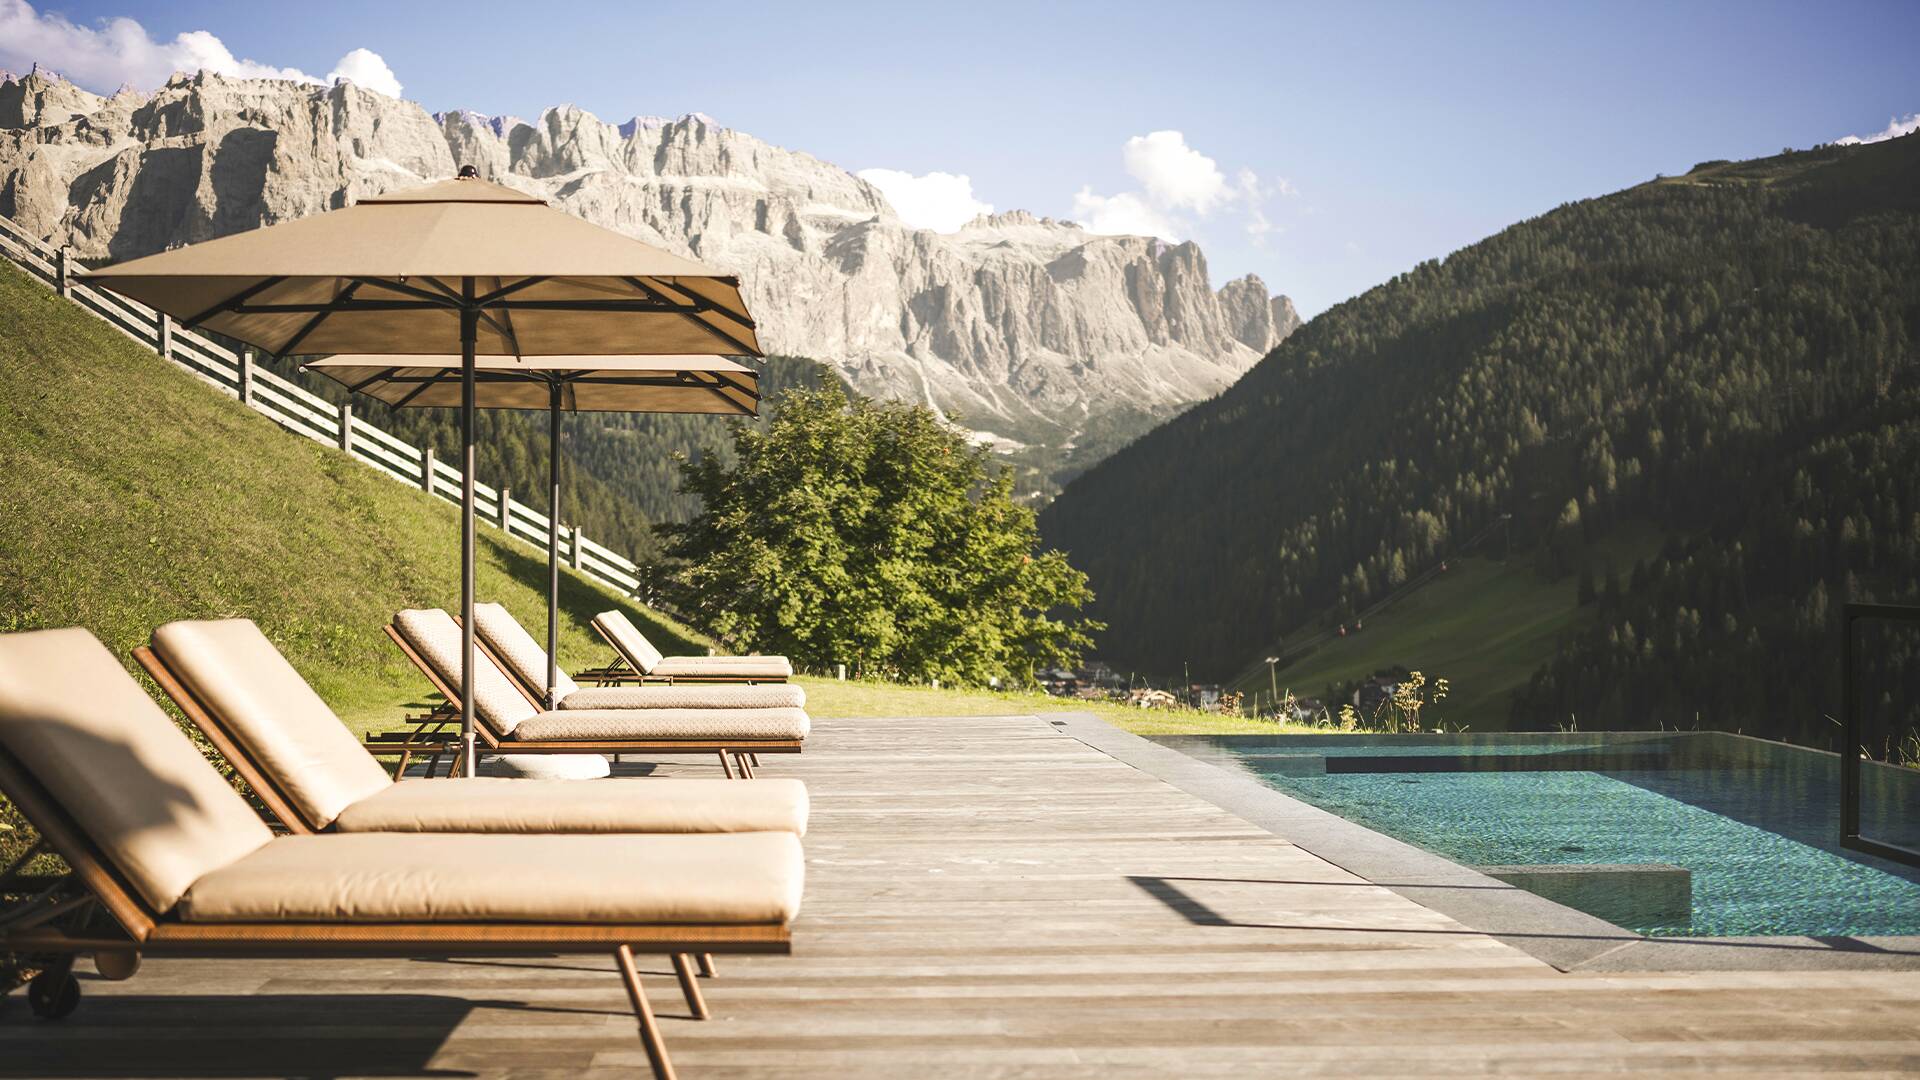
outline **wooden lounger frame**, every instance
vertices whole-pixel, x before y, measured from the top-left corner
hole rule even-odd
[[[119,874],[61,806],[12,757],[0,751],[0,787],[40,836],[40,844],[61,856],[71,871],[13,908],[0,911],[0,949],[65,975],[78,955],[262,958],[324,958],[582,955],[611,953],[624,983],[654,1075],[662,1080],[676,1076],[634,963],[634,952],[674,954],[713,952],[786,955],[791,953],[790,929],[784,925],[577,924],[495,923],[186,923],[154,910]],[[680,962],[675,964],[684,984],[688,976]],[[0,878],[0,891],[12,891],[8,880]]]
[[[481,752],[519,754],[716,754],[727,777],[753,778],[752,756],[764,753],[802,753],[802,739],[737,739],[533,740],[500,739],[478,716],[474,725],[478,747]],[[429,776],[433,773],[441,756],[451,756],[450,776],[461,771],[459,733],[445,730],[460,721],[456,704],[450,712],[410,721],[411,728],[369,735],[364,744],[374,754],[401,756],[395,775],[401,775],[414,755],[429,756]],[[460,700],[458,688],[449,686],[391,623],[384,627],[386,634],[450,704]],[[484,657],[492,663],[490,652]],[[541,703],[529,698],[539,708]]]
[[[576,681],[592,681],[599,685],[615,685],[625,683],[739,683],[752,684],[789,682],[787,677],[748,675],[705,674],[694,676],[653,675],[641,672],[615,639],[595,619],[590,622],[591,627],[614,652],[613,660],[602,667],[572,673]]]
[[[276,776],[261,768],[256,760],[243,747],[222,719],[148,645],[132,649],[132,656],[224,758],[245,783],[273,825],[291,834],[310,835],[328,830],[306,819]],[[676,953],[673,958],[683,993],[696,1018],[706,1020],[710,1014],[697,982],[693,980],[690,957]],[[713,959],[703,953],[698,960],[701,974],[714,975]]]

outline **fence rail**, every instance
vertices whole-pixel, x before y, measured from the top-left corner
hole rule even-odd
[[[0,253],[35,279],[226,396],[234,398],[293,433],[330,446],[395,479],[453,503],[461,500],[461,470],[353,414],[350,407],[330,402],[257,364],[251,348],[237,353],[192,330],[179,327],[167,316],[130,299],[91,287],[75,277],[80,266],[66,251],[50,248],[0,214]],[[577,526],[561,528],[561,558],[578,572],[625,595],[642,598],[642,571],[634,561],[584,537]],[[502,508],[502,490],[475,480],[477,518],[545,551],[548,516],[507,496]]]

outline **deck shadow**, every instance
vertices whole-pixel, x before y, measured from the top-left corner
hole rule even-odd
[[[514,1007],[516,1003],[475,1001],[447,996],[410,994],[88,994],[74,1014],[57,1022],[33,1018],[21,993],[0,1003],[0,1078],[235,1077],[268,1076],[306,1077],[373,1076],[468,1077],[474,1072],[430,1068],[450,1035],[477,1006]]]
[[[1524,948],[1527,941],[1595,942],[1616,945],[1590,958],[1589,962],[1630,949],[1640,953],[1694,954],[1698,970],[1725,967],[1725,959],[1704,959],[1712,951],[1824,955],[1845,954],[1879,957],[1908,966],[1920,959],[1920,945],[1910,945],[1911,939],[1869,939],[1843,936],[1795,937],[1646,937],[1638,935],[1622,940],[1620,935],[1514,930],[1486,931],[1464,926],[1448,929],[1405,927],[1316,925],[1301,923],[1271,923],[1228,918],[1177,883],[1200,883],[1286,886],[1340,884],[1281,880],[1128,875],[1129,882],[1198,926],[1339,933],[1383,933],[1446,937],[1493,937]],[[1397,890],[1427,886],[1380,886]],[[1366,888],[1376,883],[1351,883]]]

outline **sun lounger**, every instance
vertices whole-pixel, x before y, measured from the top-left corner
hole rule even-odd
[[[583,688],[563,670],[556,668],[557,709],[650,708],[804,708],[805,690],[796,683],[747,681],[669,685],[632,685]],[[511,677],[531,703],[544,707],[548,662],[546,651],[511,614],[499,603],[484,603],[475,605],[475,637],[500,668]]]
[[[784,656],[665,656],[652,645],[624,613],[616,609],[600,613],[592,620],[592,626],[616,652],[616,660],[603,668],[580,672],[579,678],[601,682],[784,682],[792,677],[792,666]]]
[[[45,969],[28,994],[38,1012],[69,1013],[79,994],[70,970],[75,955],[90,953],[108,976],[131,976],[140,956],[305,957],[614,954],[656,1077],[674,1074],[633,962],[634,952],[788,952],[804,867],[797,836],[772,832],[713,835],[408,835],[383,833],[276,836],[89,632],[68,628],[0,636],[0,788],[72,871],[0,915],[0,949]],[[9,889],[18,865],[0,871],[0,889]]]
[[[801,708],[649,708],[540,710],[485,653],[476,649],[475,684],[476,737],[485,753],[623,754],[627,753],[718,754],[728,775],[752,776],[749,754],[800,753],[811,723]],[[441,609],[415,609],[398,613],[386,633],[450,703],[458,700],[460,629],[451,616]],[[366,746],[376,753],[425,754],[449,752],[447,730],[459,720],[457,713],[439,712],[403,731],[370,737]]]
[[[533,834],[791,832],[804,837],[808,810],[807,790],[799,780],[771,779],[743,787],[721,779],[614,780],[598,786],[572,781],[457,777],[432,784],[394,781],[250,619],[172,622],[154,631],[151,647],[135,648],[133,656],[242,778],[266,812],[289,832],[526,833]],[[673,958],[690,1008],[703,1020],[708,1013],[686,956]],[[712,974],[712,958],[701,957],[701,968]]]
[[[785,831],[804,836],[808,810],[807,789],[798,779],[771,779],[745,787],[717,779],[627,779],[600,783],[463,777],[431,784],[394,781],[250,619],[226,620],[172,622],[154,631],[151,647],[136,648],[133,656],[233,766],[268,810],[292,832],[397,832],[670,833]]]

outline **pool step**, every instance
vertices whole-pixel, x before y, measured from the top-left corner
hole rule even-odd
[[[1539,864],[1476,866],[1481,873],[1556,902],[1627,928],[1685,925],[1692,920],[1690,869],[1669,864],[1651,863],[1643,864]]]

